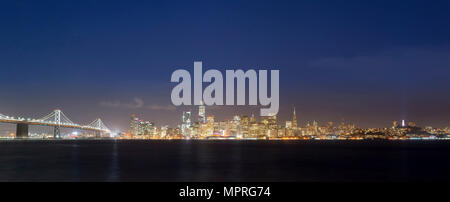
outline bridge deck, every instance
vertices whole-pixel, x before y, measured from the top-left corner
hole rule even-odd
[[[59,125],[55,123],[40,122],[38,121],[32,121],[26,120],[22,121],[20,120],[16,120],[0,119],[0,122],[4,123],[19,124],[37,125],[44,126],[48,126],[55,127]],[[69,128],[79,129],[95,131],[108,132],[108,131],[102,129],[98,129],[90,127],[78,125],[70,125],[62,124],[58,127]]]

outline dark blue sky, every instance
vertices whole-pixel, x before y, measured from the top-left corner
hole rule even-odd
[[[159,124],[179,124],[182,108],[174,109],[170,104],[170,92],[174,84],[169,83],[171,73],[178,68],[193,69],[193,60],[203,60],[204,69],[280,69],[280,120],[290,118],[292,107],[296,106],[301,126],[311,120],[338,121],[343,118],[364,127],[370,126],[379,127],[386,126],[396,119],[416,120],[419,125],[449,126],[450,120],[450,2],[445,1],[199,1],[15,1],[0,1],[0,62],[1,74],[0,97],[0,113],[14,115],[39,117],[59,106],[75,122],[82,123],[89,122],[100,115],[112,128],[126,129],[130,112]],[[220,119],[225,119],[236,113],[259,113],[258,108],[246,109],[230,109],[207,108],[207,112],[213,113]]]

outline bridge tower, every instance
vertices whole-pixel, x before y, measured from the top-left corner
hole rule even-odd
[[[18,123],[16,127],[16,138],[24,138],[28,137],[29,128],[28,124],[24,123]]]
[[[99,118],[95,120],[89,124],[87,125],[94,128],[98,130],[96,131],[95,132],[95,137],[98,138],[102,137],[102,134],[103,132],[110,133],[110,131],[105,125],[100,118]]]
[[[103,124],[100,118],[99,119],[98,117],[97,122],[98,123],[94,124],[96,128],[102,128],[102,124]],[[98,138],[100,138],[102,134],[101,131],[96,131],[95,133],[95,137]]]
[[[54,138],[57,139],[61,138],[60,132],[61,120],[61,110],[58,109],[54,111],[55,119],[56,126],[54,128]]]

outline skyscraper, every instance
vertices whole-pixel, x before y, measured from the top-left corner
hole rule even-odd
[[[199,115],[198,119],[199,123],[206,123],[206,118],[205,105],[204,107],[202,100],[199,107],[199,112],[198,117]]]
[[[191,112],[189,111],[184,111],[182,117],[182,133],[184,137],[185,135],[185,137],[189,135],[189,131],[191,126]]]
[[[260,127],[258,122],[257,122],[255,117],[253,113],[251,117],[250,116],[249,125],[249,137],[252,138],[257,138],[259,134],[259,131]]]
[[[241,117],[237,115],[233,116],[231,128],[231,133],[237,137],[240,138],[242,138],[241,125]]]
[[[297,124],[296,113],[295,106],[293,112],[292,125],[292,127],[295,131],[297,128]]]
[[[139,121],[139,125],[138,134],[142,136],[144,138],[151,138],[154,134],[155,136],[156,131],[155,124],[153,122],[147,121]]]
[[[241,130],[243,138],[247,138],[249,135],[249,117],[245,115],[241,117]]]
[[[132,136],[134,136],[138,135],[138,117],[137,119],[135,114],[131,114],[130,127],[130,131],[129,131]]]
[[[278,135],[278,129],[277,116],[275,115],[273,115],[268,117],[268,130],[269,128],[268,132],[267,137],[271,138],[279,136]]]
[[[209,136],[213,135],[214,131],[214,123],[215,125],[214,116],[212,115],[208,115],[207,117],[206,130],[206,134],[204,135]]]

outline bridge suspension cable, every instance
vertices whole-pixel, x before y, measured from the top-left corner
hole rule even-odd
[[[42,117],[40,120],[49,122],[53,122],[57,124],[64,125],[77,125],[66,116],[62,111],[57,109],[58,110],[55,110],[51,113],[46,116]]]
[[[102,130],[106,131],[110,131],[110,129],[104,124],[100,118],[99,118],[95,120],[89,124],[87,126]]]

